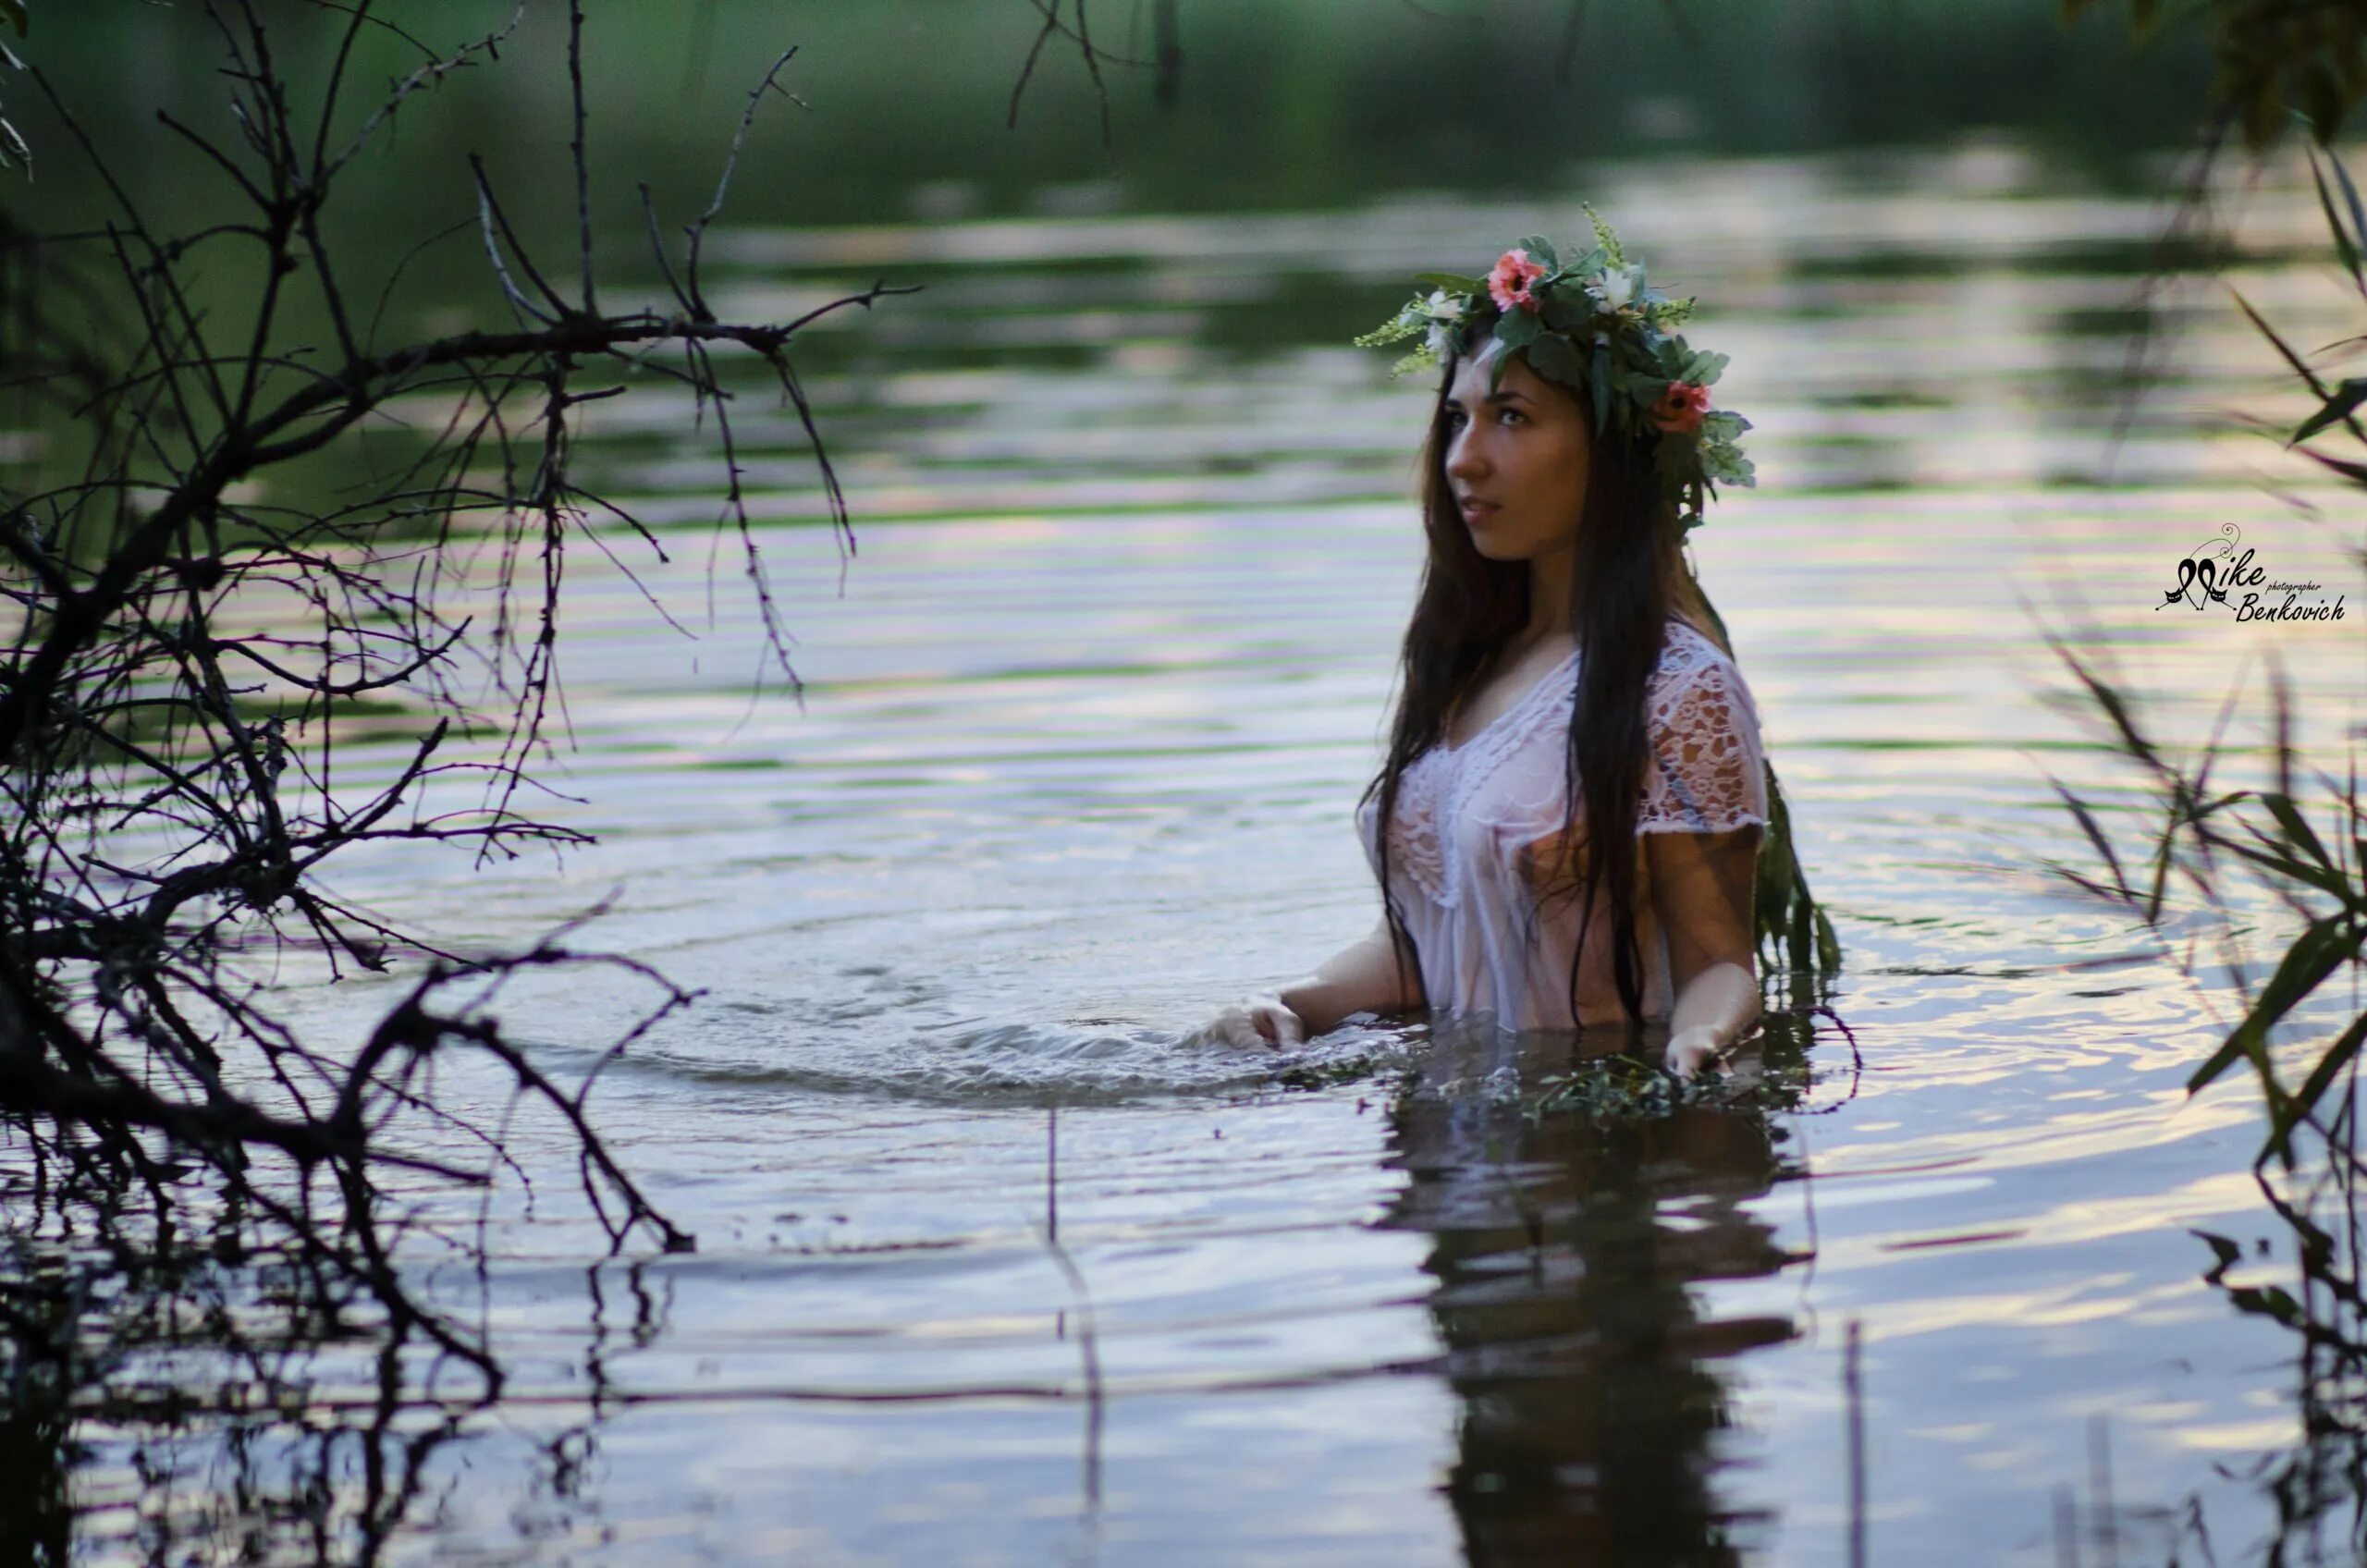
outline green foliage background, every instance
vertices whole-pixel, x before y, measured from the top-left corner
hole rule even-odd
[[[1671,151],[1766,154],[1953,138],[1980,126],[2014,126],[2062,158],[2109,172],[2131,152],[2176,143],[2201,115],[2213,67],[2206,39],[2189,29],[2137,43],[2110,14],[2065,19],[2055,0],[1737,0],[1586,6],[1573,41],[1565,0],[1408,6],[1393,0],[1177,0],[1184,67],[1171,109],[1157,105],[1151,71],[1106,63],[1110,140],[1102,142],[1095,88],[1073,40],[1050,40],[1005,125],[1041,16],[1023,0],[699,0],[659,5],[607,3],[591,6],[587,66],[595,81],[634,83],[632,93],[594,106],[595,165],[693,188],[710,177],[725,128],[763,64],[792,43],[802,50],[786,79],[812,112],[785,115],[765,132],[787,153],[735,195],[735,211],[758,221],[842,223],[901,214],[901,194],[925,181],[973,181],[982,211],[1016,211],[1044,184],[1121,177],[1129,209],[1210,211],[1330,206],[1395,189],[1451,187],[1517,197],[1585,161]],[[215,40],[199,8],[122,0],[36,4],[26,51],[62,83],[104,141],[161,107],[204,128],[221,119]],[[438,185],[465,152],[540,149],[567,110],[563,74],[541,69],[565,20],[558,6],[530,4],[515,64],[473,73],[386,153],[436,211],[459,194]],[[405,0],[401,26],[437,47],[500,25],[512,0]],[[1087,9],[1097,47],[1133,58],[1150,54],[1149,1],[1100,0]],[[43,165],[68,165],[43,114],[14,85],[6,96]],[[405,69],[417,55],[383,33],[369,40],[365,82]],[[258,0],[293,26],[311,13],[313,49],[330,36],[303,0]],[[64,178],[10,197],[45,202],[80,181]]]

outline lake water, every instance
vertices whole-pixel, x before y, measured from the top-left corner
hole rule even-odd
[[[734,544],[710,550],[717,459],[659,386],[591,407],[586,452],[663,530],[673,562],[610,542],[695,638],[669,630],[597,552],[571,554],[560,662],[573,736],[542,809],[598,846],[472,871],[464,853],[354,859],[330,884],[453,946],[521,945],[613,892],[579,944],[629,953],[706,994],[606,1072],[597,1120],[698,1251],[606,1265],[555,1133],[521,1124],[509,1147],[537,1190],[495,1206],[483,1313],[513,1373],[507,1400],[451,1423],[414,1406],[329,1464],[335,1549],[394,1562],[1844,1563],[1854,1525],[1880,1563],[2141,1562],[2249,1560],[2278,1527],[2264,1467],[2300,1440],[2290,1334],[2231,1310],[2194,1231],[2278,1237],[2249,1170],[2259,1112],[2240,1083],[2188,1099],[2183,1082],[2219,1037],[2211,1002],[2116,914],[2067,898],[2039,858],[2083,859],[2047,774],[2134,802],[2127,778],[2049,698],[2066,686],[2026,607],[2081,601],[2166,728],[2193,736],[2270,652],[2296,683],[2321,757],[2358,734],[2367,663],[2342,499],[2227,417],[2302,407],[2222,288],[2144,281],[2164,205],[2062,188],[2007,142],[1879,157],[1621,165],[1516,209],[1429,194],[1352,210],[1220,218],[1101,214],[717,236],[720,311],[779,316],[879,277],[927,289],[832,319],[808,379],[855,512],[859,556],[840,562],[795,419],[749,386],[736,426],[804,696],[750,695],[763,659]],[[1513,1091],[1566,1065],[1568,1049],[1347,1027],[1294,1061],[1176,1043],[1226,1000],[1299,973],[1369,927],[1377,907],[1351,817],[1373,766],[1418,557],[1413,469],[1429,394],[1344,338],[1384,319],[1419,268],[1475,268],[1518,233],[1583,237],[1582,197],[1613,218],[1662,286],[1703,299],[1692,340],[1733,356],[1720,399],[1749,415],[1761,484],[1713,504],[1697,558],[1757,695],[1809,871],[1847,953],[1815,1031],[1794,1109],[1691,1111],[1638,1125],[1523,1116]],[[134,1560],[165,1513],[194,1529],[234,1474],[264,1486],[302,1469],[291,1427],[263,1421],[239,1448],[213,1423],[149,1447],[182,1468],[142,1488],[127,1430],[96,1429],[78,1485],[90,1561]],[[2239,288],[2298,343],[2350,332],[2304,172],[2281,167],[2241,199]],[[2351,594],[2345,621],[2262,628],[2158,606],[2178,558],[2229,522],[2275,575]],[[555,1072],[578,1070],[654,992],[598,969],[520,986],[496,1010]],[[321,985],[292,963],[285,1003],[306,1028],[358,1033],[399,982]],[[479,1287],[423,1237],[412,1256],[455,1303]],[[321,1411],[374,1389],[372,1367],[328,1366]],[[405,754],[392,742],[350,753],[355,780]],[[367,1450],[418,1488],[396,1506]]]

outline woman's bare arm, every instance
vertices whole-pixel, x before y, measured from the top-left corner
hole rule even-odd
[[[1336,1025],[1342,1020],[1359,1011],[1393,1012],[1419,1006],[1423,999],[1414,953],[1406,949],[1402,971],[1391,955],[1391,936],[1385,915],[1369,935],[1337,952],[1311,974],[1273,992],[1257,995],[1226,1009],[1193,1037],[1235,1046],[1294,1046]]]
[[[1752,937],[1756,862],[1762,828],[1753,826],[1719,833],[1650,833],[1643,836],[1654,908],[1667,939],[1674,999],[1669,1023],[1668,1065],[1686,1077],[1728,1047],[1758,1023],[1761,1007]]]
[[[1404,952],[1402,964],[1392,955],[1390,931],[1385,914],[1369,935],[1337,952],[1311,974],[1280,989],[1279,998],[1302,1019],[1309,1035],[1324,1033],[1347,1016],[1361,1011],[1395,1012],[1420,1005],[1422,998],[1416,959],[1410,949]]]

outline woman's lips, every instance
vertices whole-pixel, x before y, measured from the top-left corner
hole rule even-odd
[[[1461,504],[1461,515],[1467,525],[1475,524],[1497,509],[1496,504],[1467,501]]]

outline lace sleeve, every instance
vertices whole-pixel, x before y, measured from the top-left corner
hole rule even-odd
[[[1646,722],[1652,751],[1637,816],[1637,831],[1717,832],[1748,825],[1766,825],[1768,807],[1763,753],[1754,704],[1736,667],[1705,644],[1665,660],[1648,696]]]

